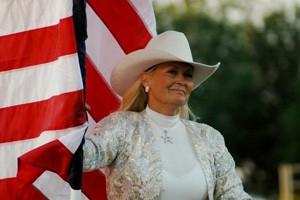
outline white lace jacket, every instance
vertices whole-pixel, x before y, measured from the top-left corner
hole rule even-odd
[[[160,154],[155,144],[155,139],[152,132],[144,112],[139,113],[135,112],[115,112],[98,123],[92,135],[87,136],[84,148],[84,169],[86,171],[109,166],[110,171],[107,175],[107,194],[109,200],[158,200],[162,182],[161,179],[161,165]],[[244,192],[243,187],[239,178],[235,172],[235,164],[233,159],[225,146],[223,137],[219,132],[207,125],[186,120],[182,120],[186,127],[191,140],[199,162],[203,169],[208,187],[208,194],[209,200],[217,199],[222,200],[247,200],[252,198],[248,194]]]

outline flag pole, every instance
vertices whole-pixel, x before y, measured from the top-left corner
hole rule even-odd
[[[82,200],[82,194],[81,190],[75,190],[71,188],[70,196],[70,200]]]
[[[86,71],[85,66],[86,52],[86,48],[85,41],[87,38],[87,25],[86,10],[86,6],[87,0],[73,0],[73,15],[75,35],[76,36],[77,50],[78,58],[84,91],[83,99],[84,97],[84,106],[86,100],[85,93],[86,89],[85,87]],[[84,143],[84,136],[87,130],[86,127],[81,143],[78,148],[74,154],[70,165],[69,178],[69,183],[71,187],[70,194],[70,200],[82,200],[82,191],[81,191],[83,171],[82,169],[83,161],[83,151],[82,147]],[[86,115],[86,119],[88,119],[87,114]]]

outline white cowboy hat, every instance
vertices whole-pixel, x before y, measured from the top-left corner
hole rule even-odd
[[[152,38],[144,49],[140,49],[132,52],[128,54],[113,68],[110,79],[112,88],[121,96],[123,96],[126,90],[138,79],[140,74],[149,68],[157,64],[173,61],[188,63],[194,67],[193,75],[193,79],[194,85],[193,89],[195,89],[211,75],[216,71],[220,63],[218,63],[215,65],[208,65],[200,63],[194,62],[192,56],[188,41],[183,33],[174,31],[166,31]]]

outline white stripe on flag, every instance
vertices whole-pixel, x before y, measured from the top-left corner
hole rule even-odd
[[[29,103],[33,102],[47,99],[53,96],[68,92],[75,91],[79,90],[83,88],[82,82],[79,77],[81,77],[79,67],[77,54],[70,54],[72,55],[63,56],[53,62],[33,66],[9,71],[0,72],[0,87],[1,95],[0,108],[21,104]]]
[[[105,79],[108,84],[111,84],[109,79],[113,66],[118,63],[119,60],[125,55],[123,51],[114,37],[101,20],[91,8],[90,6],[87,6],[87,16],[88,38],[86,43],[88,54],[97,67],[99,71]]]
[[[61,179],[58,175],[54,173],[49,171],[45,171],[33,184],[35,186],[49,199],[53,200],[54,199],[61,200],[72,199],[70,193],[72,194],[72,191],[76,191],[76,194],[81,197],[81,200],[88,200],[88,198],[80,191],[82,190],[72,190],[68,183]]]
[[[0,35],[5,35],[24,31],[53,25],[58,23],[60,19],[72,16],[72,6],[73,2],[69,0],[15,0],[0,0],[0,25],[1,23],[0,31]]]
[[[152,35],[154,36],[157,34],[156,27],[156,22],[153,8],[151,0],[142,0],[144,1],[138,0],[130,0],[131,3],[140,17],[143,21],[145,25],[145,26]]]
[[[74,130],[74,131],[68,134],[63,135],[63,136],[58,138],[59,141],[65,145],[68,149],[69,150],[74,154],[80,144],[81,141],[83,137],[85,130],[87,127],[87,123],[81,127],[81,129]]]

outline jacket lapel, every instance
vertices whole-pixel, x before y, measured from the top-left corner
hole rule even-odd
[[[207,185],[208,189],[208,194],[209,200],[213,200],[214,184],[214,177],[212,167],[214,162],[213,155],[211,151],[209,151],[210,148],[208,143],[206,141],[206,137],[207,133],[205,132],[206,130],[201,128],[199,131],[199,127],[195,128],[195,126],[185,120],[182,120],[185,125],[187,132],[192,143],[198,160],[204,172]]]
[[[153,188],[150,190],[153,191],[152,195],[153,199],[158,200],[159,198],[160,192],[162,185],[162,178],[161,176],[162,166],[160,154],[155,137],[154,137],[151,126],[145,115],[145,111],[141,113],[141,119],[137,121],[139,121],[138,129],[140,134],[141,140],[144,141],[144,146],[145,148],[141,151],[143,151],[145,156],[148,156],[149,161],[149,166],[147,166],[150,171],[149,175],[153,178],[147,183],[149,187]]]

